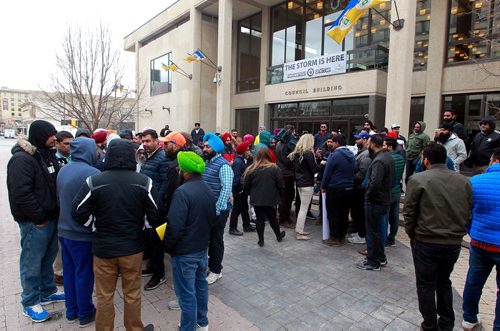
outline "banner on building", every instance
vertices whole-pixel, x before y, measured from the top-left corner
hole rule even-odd
[[[346,52],[340,52],[338,53],[331,54],[313,58],[309,58],[293,62],[285,63],[283,71],[283,81],[289,81],[319,77],[345,73],[346,71],[346,67],[347,57]]]

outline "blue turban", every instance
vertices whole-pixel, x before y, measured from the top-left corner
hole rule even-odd
[[[219,137],[213,133],[208,133],[204,135],[203,140],[204,143],[208,141],[208,143],[213,150],[217,153],[221,153],[224,149],[224,145],[223,142],[220,137]]]

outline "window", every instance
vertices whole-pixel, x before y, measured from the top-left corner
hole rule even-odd
[[[418,121],[423,121],[424,117],[424,115],[425,97],[412,97],[411,99],[410,112],[409,127],[408,125],[409,130],[408,134],[411,134],[413,132],[414,124]]]
[[[427,68],[429,34],[431,13],[430,15],[431,1],[429,0],[417,0],[416,23],[415,35],[414,58],[414,70],[421,70]]]
[[[260,70],[261,35],[261,31],[262,15],[260,14],[255,15],[243,20],[238,23],[238,42],[237,59],[238,63],[237,68],[237,93],[242,92],[259,90],[260,86]]]
[[[390,30],[388,22],[376,12],[371,9],[366,12],[347,35],[340,46],[327,35],[328,30],[348,4],[350,0],[291,0],[272,8],[271,14],[272,37],[271,54],[271,66],[275,66],[307,58],[336,53],[366,46],[377,45],[388,47]],[[390,2],[384,2],[376,8],[381,14],[390,19]]]
[[[168,53],[151,61],[151,67],[150,90],[150,95],[153,96],[170,92],[172,91],[172,74],[170,70],[166,70],[162,67],[170,65],[171,57],[171,53]]]
[[[472,59],[493,58],[500,58],[500,2],[496,1],[470,0],[451,0],[449,24],[448,51],[448,63],[468,61]]]

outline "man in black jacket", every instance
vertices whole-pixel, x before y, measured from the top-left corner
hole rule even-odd
[[[295,224],[290,218],[291,207],[295,194],[295,175],[294,164],[287,156],[293,151],[297,141],[297,137],[295,134],[295,126],[288,124],[283,128],[283,132],[279,138],[276,148],[276,154],[277,164],[281,171],[285,185],[285,189],[279,207],[279,220],[280,226],[287,228],[295,228]]]
[[[143,328],[141,317],[141,267],[145,243],[145,239],[142,232],[145,215],[152,228],[161,225],[161,214],[156,192],[151,179],[144,175],[135,172],[136,168],[135,151],[131,142],[120,139],[115,139],[109,145],[105,161],[106,171],[88,178],[77,195],[73,203],[73,219],[78,223],[94,227],[92,244],[93,248],[97,303],[96,330],[112,330],[114,326],[114,309],[113,298],[115,291],[118,274],[121,274],[125,305],[124,325],[127,330],[135,330]],[[96,219],[93,223],[88,219],[92,213]],[[152,325],[145,327],[151,329]]]
[[[234,204],[230,216],[230,221],[229,234],[239,236],[244,234],[237,229],[239,215],[241,214],[243,225],[243,232],[255,232],[255,227],[251,226],[248,210],[248,195],[243,192],[242,182],[243,175],[247,167],[247,161],[246,156],[249,151],[249,142],[241,142],[236,148],[236,156],[233,162],[232,167],[234,174],[232,190]]]
[[[142,142],[145,153],[145,159],[141,166],[140,173],[146,175],[151,179],[160,199],[164,196],[167,182],[168,164],[166,161],[165,152],[161,147],[157,132],[151,129],[148,129],[143,132]],[[146,276],[153,275],[144,287],[145,291],[155,289],[166,281],[165,276],[164,254],[162,247],[162,243],[159,239],[154,229],[148,229],[148,246],[151,256],[146,267],[142,272],[142,276]]]
[[[471,146],[469,159],[467,161],[473,165],[473,175],[475,175],[483,173],[489,165],[490,158],[496,148],[500,147],[500,133],[495,131],[496,125],[495,119],[492,115],[484,118],[480,123],[481,132],[477,133],[473,140]]]
[[[172,255],[172,272],[175,290],[181,310],[180,330],[208,329],[208,285],[206,277],[208,269],[208,246],[210,238],[211,225],[217,222],[215,196],[209,187],[203,180],[201,175],[205,169],[205,164],[202,158],[193,152],[178,152],[178,162],[184,182],[175,192],[167,218],[168,225],[166,231],[164,240],[165,250]]]
[[[43,322],[49,318],[49,313],[40,305],[52,302],[61,301],[65,299],[64,293],[58,292],[54,282],[53,265],[58,250],[57,235],[57,220],[59,211],[56,194],[56,179],[59,168],[55,153],[51,148],[55,146],[56,138],[56,129],[51,123],[41,120],[37,120],[32,123],[29,129],[28,140],[21,138],[12,149],[13,156],[9,161],[7,168],[7,186],[11,212],[20,229],[21,241],[20,269],[21,277],[23,314],[35,322]]]
[[[369,150],[373,159],[367,171],[365,201],[366,229],[367,259],[355,264],[357,268],[365,270],[380,270],[380,267],[387,265],[387,259],[385,255],[385,242],[387,234],[387,217],[391,201],[391,192],[394,182],[395,171],[394,168],[394,161],[390,154],[383,149],[383,136],[379,134],[375,134],[370,137]]]

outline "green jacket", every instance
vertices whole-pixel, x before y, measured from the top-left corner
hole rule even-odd
[[[405,166],[405,161],[403,157],[397,152],[393,151],[389,153],[392,157],[394,161],[395,169],[394,184],[392,188],[391,193],[401,193],[401,182]]]
[[[408,143],[406,150],[407,154],[407,160],[415,160],[418,158],[428,142],[430,141],[430,137],[424,132],[426,127],[426,123],[422,121],[419,121],[420,125],[421,125],[421,129],[420,133],[413,133],[409,136]]]
[[[444,163],[430,166],[427,170],[411,176],[407,184],[403,214],[406,232],[410,238],[427,243],[452,245],[461,243],[463,237],[466,233],[466,225],[471,217],[472,199],[472,187],[468,178],[448,169]]]

